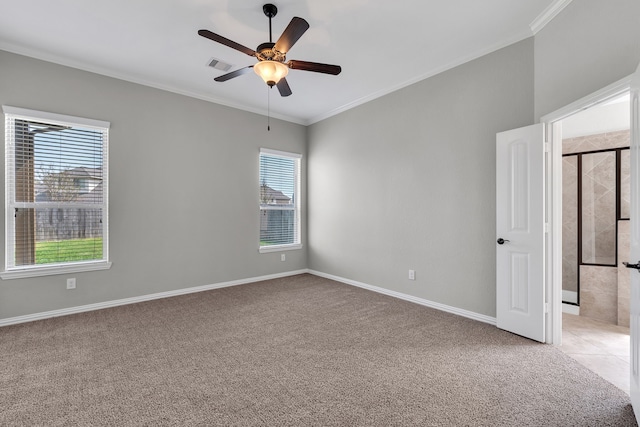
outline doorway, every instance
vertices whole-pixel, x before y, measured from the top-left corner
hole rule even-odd
[[[624,79],[541,120],[546,123],[550,154],[547,160],[548,206],[547,215],[551,219],[552,231],[547,242],[547,289],[552,308],[548,318],[548,341],[557,345],[570,356],[629,393],[629,303],[630,297],[629,272],[621,263],[629,259],[629,187],[630,179],[629,144],[630,112],[629,95],[630,79]]]
[[[598,104],[559,121],[562,128],[562,290],[563,312],[586,317],[609,324],[629,327],[629,273],[620,263],[629,258],[630,182],[630,115],[629,94],[625,93],[606,102]]]

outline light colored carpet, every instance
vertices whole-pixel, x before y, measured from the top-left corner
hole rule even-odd
[[[381,426],[636,426],[628,396],[551,346],[534,343],[485,324],[309,275],[303,275],[0,328],[0,425],[150,425]]]

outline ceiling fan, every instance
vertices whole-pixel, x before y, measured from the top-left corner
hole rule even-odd
[[[302,18],[294,17],[275,44],[272,40],[272,33],[271,20],[277,13],[277,7],[272,4],[265,4],[262,11],[269,19],[269,41],[259,45],[255,51],[251,49],[205,29],[198,30],[199,35],[234,49],[258,59],[257,63],[217,77],[213,80],[223,82],[247,73],[252,69],[271,87],[276,86],[283,97],[290,96],[292,92],[287,82],[286,77],[289,69],[308,71],[337,75],[341,72],[341,66],[296,60],[290,60],[286,62],[286,54],[297,41],[309,28],[308,22]]]

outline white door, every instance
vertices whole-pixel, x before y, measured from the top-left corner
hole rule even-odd
[[[630,217],[631,237],[630,260],[625,260],[633,264],[640,264],[640,139],[640,65],[631,82],[631,147],[630,151],[631,163],[631,206]],[[630,324],[631,364],[630,368],[631,372],[630,393],[632,403],[637,419],[640,412],[640,290],[640,270],[636,271],[630,270],[631,297],[630,304]]]
[[[496,190],[497,232],[496,240],[497,306],[497,327],[540,342],[545,340],[544,232],[544,169],[545,165],[544,134],[544,124],[538,124],[497,134],[496,178],[497,182]]]

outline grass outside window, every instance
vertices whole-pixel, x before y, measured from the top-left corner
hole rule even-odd
[[[56,241],[46,241],[36,242],[35,253],[36,264],[48,264],[80,261],[101,260],[103,252],[103,238],[87,238],[85,239],[75,239]]]

